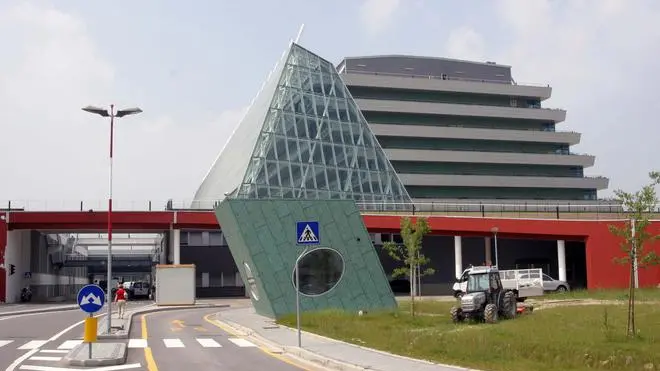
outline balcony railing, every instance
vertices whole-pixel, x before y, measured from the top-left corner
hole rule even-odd
[[[529,202],[511,201],[476,202],[467,200],[463,202],[451,201],[441,201],[406,203],[356,203],[364,214],[377,214],[416,215],[491,218],[565,219],[592,219],[597,220],[626,219],[628,215],[619,203],[603,200],[564,202],[560,203],[548,201]],[[12,212],[31,211],[53,212],[72,211],[82,212],[97,211],[103,212],[107,211],[107,201],[15,201],[0,202],[0,210]],[[209,212],[219,201],[122,201],[113,200],[113,211],[176,211]],[[660,207],[650,218],[660,220]]]
[[[429,79],[448,80],[472,82],[489,83],[524,86],[539,87],[550,87],[550,84],[530,83],[518,83],[514,81],[495,80],[471,78],[459,77],[443,75],[443,76],[396,73],[385,73],[351,69],[346,69],[344,73],[350,73],[370,75],[377,75],[399,77],[423,79]]]

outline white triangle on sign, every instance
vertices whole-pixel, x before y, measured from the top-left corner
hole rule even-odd
[[[319,242],[318,238],[314,233],[311,228],[309,224],[307,224],[299,237],[298,241],[299,243],[310,242]]]

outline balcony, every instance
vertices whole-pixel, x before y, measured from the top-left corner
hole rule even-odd
[[[450,151],[438,150],[395,149],[386,149],[384,151],[390,161],[411,161],[434,162],[484,163],[505,164],[548,165],[587,167],[593,166],[595,162],[595,156],[580,154],[536,154],[505,152]]]
[[[465,175],[442,174],[399,174],[399,177],[405,186],[438,186],[461,187],[492,187],[515,188],[559,188],[582,189],[596,189],[598,190],[607,189],[609,183],[609,179],[602,177],[542,177],[518,176]]]
[[[361,111],[374,112],[386,112],[437,115],[442,115],[502,118],[507,118],[529,120],[534,120],[558,123],[564,121],[566,117],[566,111],[561,109],[525,108],[454,104],[405,101],[379,100],[368,99],[354,99]]]
[[[415,125],[379,124],[370,124],[371,131],[377,136],[411,137],[428,138],[463,139],[491,140],[498,141],[532,142],[539,143],[558,143],[570,145],[574,145],[579,143],[581,135],[575,132],[556,132],[524,130],[485,129],[453,127],[442,127]]]
[[[386,88],[439,91],[483,94],[500,95],[516,97],[532,97],[544,100],[550,98],[553,89],[548,85],[506,84],[499,81],[493,81],[443,76],[399,75],[352,70],[348,70],[340,75],[346,86],[357,86],[379,88]]]

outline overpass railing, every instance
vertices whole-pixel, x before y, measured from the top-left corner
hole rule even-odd
[[[619,203],[607,200],[557,203],[528,201],[524,202],[515,201],[503,202],[491,201],[487,202],[459,201],[444,201],[401,203],[376,203],[358,202],[357,205],[364,214],[381,214],[474,217],[550,219],[625,219],[628,215]],[[49,212],[76,211],[82,212],[97,211],[107,211],[107,201],[103,200],[87,201],[40,201],[36,200],[22,201],[0,201],[0,211],[45,211]],[[173,200],[157,201],[133,201],[113,200],[113,211],[156,211],[177,210],[182,211],[205,212],[212,210],[218,201],[177,201]],[[660,219],[660,207],[651,217],[655,219]]]

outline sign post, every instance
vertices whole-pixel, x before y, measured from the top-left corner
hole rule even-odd
[[[97,285],[90,284],[83,287],[79,290],[77,297],[77,302],[81,310],[89,314],[89,315],[85,320],[83,342],[88,343],[89,349],[89,358],[92,359],[92,343],[97,342],[97,334],[98,328],[97,319],[94,314],[102,309],[105,302],[105,294],[102,288]]]
[[[296,245],[316,245],[320,244],[319,221],[305,221],[303,222],[297,222],[296,229]],[[308,251],[307,246],[297,258],[294,265],[296,297],[296,315],[297,335],[298,347],[301,348],[301,322],[300,299],[300,279],[299,264],[301,259],[305,256]]]

